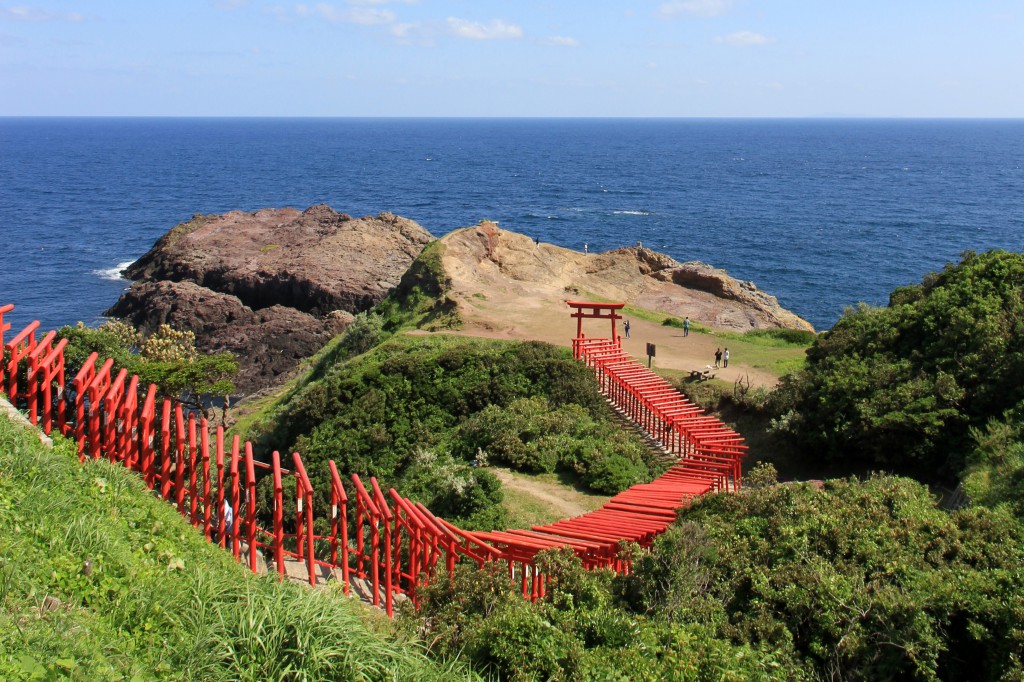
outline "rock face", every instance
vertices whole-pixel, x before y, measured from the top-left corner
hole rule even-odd
[[[621,301],[643,308],[657,310],[715,327],[740,331],[771,328],[814,329],[808,322],[780,306],[776,298],[761,291],[753,283],[734,280],[724,271],[699,262],[680,263],[666,255],[642,248],[625,248],[598,254],[585,254],[544,243],[538,244],[524,235],[502,230],[494,223],[486,223],[456,231],[441,239],[443,268],[452,281],[449,296],[458,303],[460,316],[468,325],[496,331],[524,328],[550,308],[563,315],[564,301],[573,299]]]
[[[124,319],[148,332],[163,324],[195,332],[199,349],[210,352],[233,351],[239,358],[241,370],[237,383],[241,392],[250,392],[269,385],[320,348],[351,321],[353,313],[369,309],[387,295],[432,236],[415,222],[387,213],[356,219],[320,204],[303,211],[295,209],[264,209],[251,214],[235,211],[221,215],[199,216],[172,229],[145,255],[125,270],[125,275],[136,282],[106,314]]]

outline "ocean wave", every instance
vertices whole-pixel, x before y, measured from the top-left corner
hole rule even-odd
[[[92,270],[92,273],[102,279],[113,281],[124,279],[121,273],[135,261],[132,260],[121,262],[112,268]]]
[[[640,209],[642,210],[616,210],[612,211],[613,214],[618,215],[626,215],[647,216],[652,215],[653,211],[646,210]]]

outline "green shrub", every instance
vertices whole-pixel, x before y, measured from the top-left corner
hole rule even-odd
[[[495,342],[454,337],[400,335],[360,356],[333,365],[321,364],[319,375],[288,399],[270,420],[277,426],[261,440],[301,452],[316,489],[327,490],[327,461],[334,458],[341,472],[376,476],[389,485],[397,485],[418,449],[435,451],[440,463],[447,453],[466,464],[481,453],[527,471],[549,472],[561,468],[577,471],[588,486],[588,460],[617,453],[631,463],[624,475],[613,476],[606,465],[600,472],[599,490],[610,492],[612,482],[646,480],[651,474],[639,438],[620,433],[590,371],[563,349],[540,343]],[[457,512],[461,518],[488,525],[500,518],[495,504],[489,512],[478,506]],[[441,499],[420,486],[425,500],[442,507],[467,502]],[[495,501],[489,492],[473,502]]]
[[[970,432],[1024,401],[1024,337],[1020,320],[1024,318],[1024,255],[994,251],[982,254],[966,253],[960,263],[925,278],[921,285],[896,289],[885,308],[863,306],[847,311],[830,331],[820,335],[807,353],[807,367],[786,389],[789,410],[775,414],[796,443],[812,456],[859,460],[953,478],[964,466],[963,454],[970,448]]]

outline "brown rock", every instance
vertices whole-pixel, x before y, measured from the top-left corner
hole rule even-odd
[[[770,328],[814,329],[808,322],[780,306],[776,298],[758,290],[754,283],[735,280],[723,270],[698,262],[680,263],[666,255],[642,248],[625,248],[603,253],[585,254],[545,243],[537,244],[527,236],[500,229],[495,223],[484,222],[476,226],[454,231],[441,239],[443,268],[451,280],[450,297],[458,303],[460,317],[470,324],[491,330],[506,328],[514,335],[516,329],[530,326],[526,318],[535,317],[541,309],[563,306],[566,299],[620,301],[652,310],[657,310],[719,328],[741,331]]]
[[[125,270],[125,276],[134,280],[190,281],[217,292],[234,295],[252,309],[281,305],[322,316],[334,310],[365,311],[384,298],[422,249],[433,237],[415,222],[388,213],[356,219],[319,204],[301,212],[296,209],[265,209],[252,213],[234,211],[218,216],[199,216],[170,230],[149,252]]]
[[[332,336],[344,330],[357,312],[369,309],[387,295],[432,236],[415,222],[388,213],[356,219],[321,204],[300,212],[296,209],[264,209],[251,214],[235,211],[220,215],[198,216],[173,228],[147,253],[124,272],[136,282],[106,314],[126,319],[147,334],[163,324],[195,332],[199,349],[206,352],[231,351],[238,356],[241,368],[237,382],[240,392],[247,393],[273,384],[277,378],[320,349]]]
[[[176,329],[192,331],[196,334],[197,346],[207,353],[232,352],[239,358],[240,371],[236,381],[239,392],[245,394],[273,384],[275,379],[295,367],[301,360],[314,354],[334,335],[344,330],[343,316],[330,316],[325,321],[304,312],[278,305],[254,311],[232,295],[218,293],[189,282],[137,282],[106,314],[126,320],[145,334],[151,333],[164,323]]]

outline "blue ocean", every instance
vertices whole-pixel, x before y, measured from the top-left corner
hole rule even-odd
[[[47,329],[82,320],[94,324],[127,285],[117,271],[144,253],[166,230],[196,214],[323,203],[355,216],[389,211],[415,220],[437,236],[484,219],[560,246],[593,252],[641,242],[678,259],[706,261],[777,296],[783,305],[826,330],[850,304],[884,304],[893,287],[915,282],[969,250],[1024,250],[1024,120],[388,119],[0,118],[0,302],[16,303],[15,325],[39,318]]]

